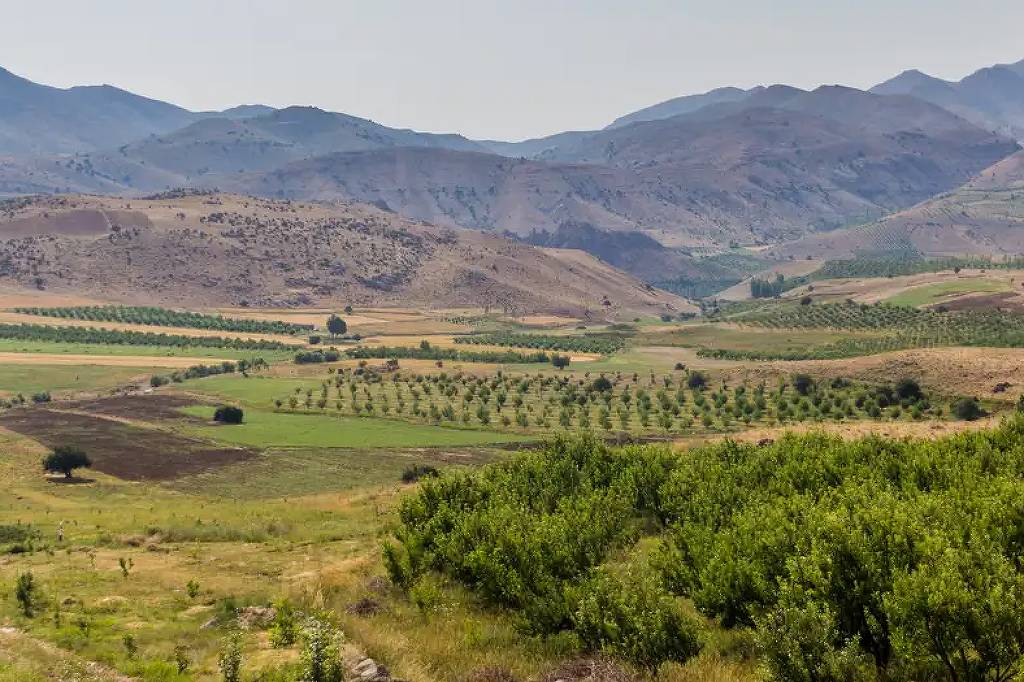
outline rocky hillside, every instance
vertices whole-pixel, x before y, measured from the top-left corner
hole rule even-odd
[[[847,258],[858,254],[887,255],[903,252],[933,256],[974,254],[999,256],[1024,253],[1024,152],[1019,152],[987,169],[959,188],[868,225],[809,237],[772,249],[768,254],[784,258]]]
[[[909,70],[872,88],[872,92],[886,95],[899,94],[912,96],[938,105],[984,127],[1014,136],[1019,140],[1024,140],[1024,59],[1017,63],[996,65],[981,69],[956,82],[939,79],[917,70]]]
[[[489,234],[422,224],[373,207],[348,203],[308,204],[214,193],[174,192],[141,199],[102,198],[78,195],[17,199],[0,202],[0,283],[87,295],[116,301],[198,306],[277,306],[398,304],[430,307],[482,306],[517,313],[560,313],[602,319],[692,309],[684,300],[651,287],[579,251],[538,248]]]

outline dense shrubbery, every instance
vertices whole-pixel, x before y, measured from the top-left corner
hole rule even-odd
[[[669,595],[686,596],[700,612],[731,628],[754,628],[770,675],[776,680],[1012,680],[1020,673],[1024,649],[1024,491],[1024,417],[1015,417],[996,429],[929,441],[892,440],[875,437],[849,442],[822,435],[790,435],[765,447],[724,442],[679,455],[666,448],[648,446],[611,450],[593,440],[556,441],[540,452],[526,453],[471,474],[456,474],[428,481],[401,505],[397,543],[385,547],[386,564],[395,583],[411,587],[428,571],[438,571],[471,587],[488,603],[516,610],[534,630],[545,634],[571,628],[589,648],[599,648],[649,667],[696,650],[694,625],[681,616]],[[619,551],[647,534],[661,545],[648,564],[637,551],[624,567]]]
[[[179,383],[187,380],[237,372],[245,373],[262,369],[269,367],[268,363],[261,358],[243,359],[236,362],[224,361],[220,363],[208,365],[196,365],[173,372],[169,375],[153,375],[150,380],[150,385],[154,387],[162,386],[172,382]]]
[[[757,277],[750,280],[751,294],[753,298],[771,298],[779,296],[784,292],[807,283],[809,281],[807,277],[799,277],[787,279],[779,272],[773,279]]]
[[[0,324],[0,339],[69,343],[149,346],[222,348],[248,350],[284,350],[290,347],[285,344],[275,341],[207,336],[196,336],[132,331],[110,330],[101,328],[18,324]]]
[[[329,362],[337,362],[341,357],[340,352],[333,348],[323,350],[301,351],[295,354],[294,362],[298,364],[309,364]]]
[[[569,351],[604,354],[611,354],[621,349],[625,344],[625,338],[620,334],[590,334],[570,336],[566,335],[532,334],[505,332],[454,337],[455,342],[460,344],[489,345],[529,348],[544,350]]]
[[[242,424],[244,419],[244,413],[242,409],[236,406],[224,405],[216,408],[214,413],[213,420],[220,423],[235,425]]]
[[[155,307],[106,305],[102,306],[56,307],[26,307],[14,308],[15,312],[33,315],[76,320],[116,322],[156,326],[176,327],[241,332],[292,334],[308,331],[313,325],[301,325],[280,321],[242,319]]]
[[[546,363],[550,361],[550,356],[546,352],[526,353],[511,351],[466,351],[458,349],[437,347],[425,342],[418,347],[359,346],[346,351],[349,357],[359,359],[417,359],[499,363],[506,364]]]

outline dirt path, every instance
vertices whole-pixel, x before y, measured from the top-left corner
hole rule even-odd
[[[137,678],[127,677],[99,663],[83,659],[71,652],[59,648],[47,642],[35,638],[13,627],[0,627],[0,663],[11,665],[16,673],[27,675],[32,674],[54,680],[77,680],[81,682],[134,682]]]

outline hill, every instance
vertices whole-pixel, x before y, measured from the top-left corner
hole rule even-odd
[[[374,207],[351,204],[305,204],[214,193],[174,192],[139,200],[75,195],[18,199],[0,203],[0,283],[91,296],[112,301],[198,306],[277,306],[401,304],[428,307],[489,307],[517,313],[557,313],[599,318],[689,310],[685,300],[650,287],[581,252],[538,248],[493,235],[416,223]]]
[[[945,193],[868,225],[809,237],[772,249],[769,253],[776,256],[800,258],[847,258],[863,254],[900,254],[936,256],[969,254],[999,256],[1024,252],[1024,152],[1019,152],[990,167],[954,191]]]

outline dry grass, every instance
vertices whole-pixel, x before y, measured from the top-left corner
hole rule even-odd
[[[210,364],[217,361],[208,357],[155,356],[137,355],[112,356],[114,355],[63,354],[0,352],[0,364],[45,365],[95,365],[117,367],[132,367],[149,368],[156,367],[176,369],[202,364]]]

